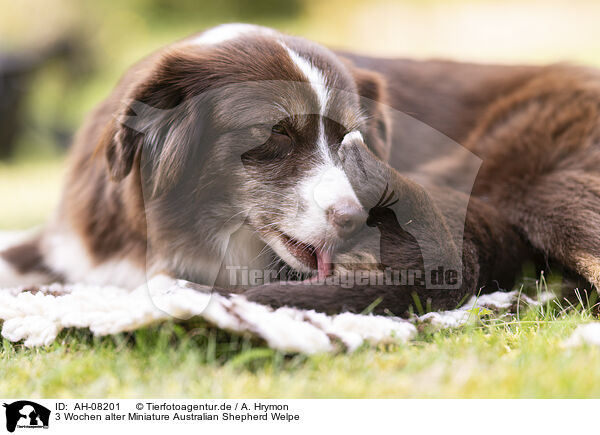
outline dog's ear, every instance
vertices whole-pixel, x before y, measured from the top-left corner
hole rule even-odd
[[[116,181],[121,181],[131,172],[135,158],[141,150],[143,139],[142,134],[137,132],[131,128],[121,124],[120,119],[125,116],[135,116],[130,109],[126,109],[125,113],[119,115],[106,126],[100,140],[98,147],[104,151],[106,157],[111,178]]]
[[[351,66],[351,70],[356,84],[361,103],[362,108],[368,117],[365,141],[369,148],[379,157],[385,161],[389,158],[391,143],[391,125],[387,103],[388,100],[385,80],[381,75],[373,71],[358,68]]]
[[[207,111],[199,109],[203,82],[202,77],[206,77],[200,67],[202,61],[180,53],[172,53],[162,57],[150,70],[144,73],[144,78],[129,91],[117,115],[105,130],[101,140],[111,177],[115,180],[119,181],[126,177],[138,163],[151,184],[153,193],[163,190],[177,182],[189,157],[199,139],[204,122],[201,115]]]

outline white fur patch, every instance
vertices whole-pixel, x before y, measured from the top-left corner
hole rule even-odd
[[[345,172],[341,169],[335,166],[323,166],[316,176],[307,182],[307,190],[311,193],[315,203],[323,210],[326,210],[342,200],[350,200],[358,204],[360,204],[358,199],[349,181]]]
[[[341,144],[344,145],[351,142],[355,141],[359,142],[364,143],[364,140],[362,135],[358,130],[354,130],[344,136],[344,137]]]
[[[57,231],[47,238],[42,248],[44,253],[47,265],[50,269],[64,276],[67,282],[100,285],[114,285],[135,288],[146,281],[146,271],[134,265],[126,259],[116,259],[104,262],[98,265],[94,265],[88,253],[79,238],[70,231]]]
[[[327,212],[329,208],[339,202],[350,201],[360,205],[359,201],[344,171],[340,168],[330,163],[326,163],[313,170],[311,175],[303,180],[298,187],[298,194],[305,206],[303,211],[294,219],[294,226],[290,228],[283,228],[284,232],[296,239],[313,245],[321,243],[335,232],[327,217]]]
[[[250,33],[258,33],[268,35],[276,35],[277,33],[273,30],[268,28],[250,24],[240,23],[231,23],[217,26],[206,31],[191,40],[192,43],[202,45],[206,44],[209,45],[222,43]]]
[[[229,288],[236,287],[242,284],[241,277],[232,282],[231,277],[231,268],[244,268],[260,270],[266,269],[272,259],[267,255],[270,251],[265,249],[265,242],[258,237],[256,231],[246,226],[242,226],[238,228],[229,228],[219,233],[218,237],[221,254],[217,257],[200,267],[207,270],[202,274],[208,278],[202,282],[203,284],[214,285],[224,288]],[[198,263],[196,260],[193,266],[198,269]]]

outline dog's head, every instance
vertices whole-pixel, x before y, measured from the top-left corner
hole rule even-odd
[[[326,274],[331,253],[365,222],[367,216],[348,179],[360,174],[346,174],[337,151],[344,141],[363,141],[380,157],[387,158],[388,127],[383,102],[384,89],[381,79],[374,73],[352,68],[327,49],[302,39],[282,35],[271,29],[247,25],[223,25],[170,46],[136,71],[137,77],[129,87],[122,111],[108,131],[105,149],[112,178],[120,181],[135,169],[143,176],[146,201],[165,206],[152,208],[164,239],[178,236],[178,247],[192,244],[200,249],[203,242],[227,231],[240,216],[278,256],[294,268],[304,271],[317,269]]]

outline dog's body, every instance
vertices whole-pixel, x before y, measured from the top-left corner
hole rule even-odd
[[[287,304],[324,311],[361,310],[380,297],[378,309],[400,314],[413,302],[413,292],[432,300],[432,307],[450,307],[478,289],[509,288],[526,256],[539,255],[559,262],[597,286],[600,282],[600,147],[600,76],[594,71],[565,66],[539,67],[500,67],[437,61],[384,60],[343,53],[334,54],[316,45],[263,28],[225,25],[175,44],[139,63],[127,74],[110,98],[92,114],[77,138],[63,200],[55,217],[36,239],[5,251],[0,266],[0,285],[33,284],[41,279],[135,286],[160,273],[228,291],[228,266],[277,270],[277,258],[303,272],[316,268],[322,278],[330,273],[330,262],[359,264],[365,259],[404,269],[424,269],[431,257],[463,269],[459,287],[429,289],[422,285],[357,285],[349,289],[330,284],[262,285],[244,291],[249,299],[275,306]],[[477,171],[477,161],[447,148],[428,148],[420,140],[418,124],[395,121],[386,105],[426,124],[465,146],[484,161],[473,186],[467,175]],[[358,227],[369,218],[381,233],[381,247],[367,240]],[[393,207],[382,207],[383,191],[401,201]],[[404,174],[424,185],[436,178],[426,191]],[[143,111],[149,119],[135,120]],[[459,210],[468,203],[466,216]]]

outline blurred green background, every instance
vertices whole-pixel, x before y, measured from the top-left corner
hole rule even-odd
[[[392,1],[386,0],[286,0],[226,0],[222,1],[166,0],[0,0],[0,55],[9,55],[17,59],[34,59],[41,60],[18,85],[23,101],[12,110],[22,121],[22,128],[15,140],[15,151],[11,157],[0,161],[0,229],[25,228],[42,223],[58,201],[66,147],[72,134],[92,107],[105,97],[128,66],[156,48],[215,24],[240,21],[261,24],[306,37],[332,47],[348,49],[381,56],[439,57],[486,62],[519,63],[545,63],[565,60],[593,65],[600,65],[600,3],[586,0],[555,1],[419,0]],[[0,99],[6,94],[8,85],[0,83]]]

